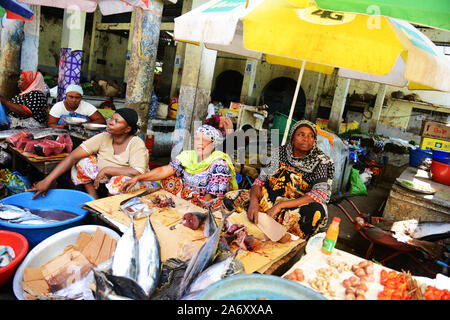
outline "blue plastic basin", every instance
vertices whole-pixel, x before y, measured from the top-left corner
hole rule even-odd
[[[30,250],[39,243],[50,236],[65,229],[84,224],[84,221],[87,216],[88,211],[81,208],[84,203],[95,200],[93,197],[86,193],[80,191],[65,189],[50,189],[44,197],[39,196],[33,200],[32,197],[36,192],[26,192],[10,196],[1,200],[0,201],[5,204],[18,205],[26,208],[35,209],[55,209],[68,211],[77,214],[78,216],[64,221],[52,223],[35,225],[31,225],[11,223],[0,220],[0,230],[6,230],[22,234],[28,240]]]
[[[410,149],[410,156],[409,158],[411,167],[412,166],[417,167],[422,164],[423,160],[427,159],[425,158],[430,158],[430,160],[433,156],[433,154],[431,150],[416,149]]]
[[[449,151],[434,149],[432,151],[432,159],[435,161],[446,164],[450,164],[450,153]]]

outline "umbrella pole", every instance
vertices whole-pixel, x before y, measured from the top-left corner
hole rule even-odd
[[[291,106],[289,116],[287,120],[284,134],[283,139],[281,145],[284,145],[287,139],[291,122],[292,122],[293,111],[294,111],[297,100],[298,93],[300,88],[301,82],[303,75],[305,67],[306,62],[303,60],[295,90],[294,95]]]

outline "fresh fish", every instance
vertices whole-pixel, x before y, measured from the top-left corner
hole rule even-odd
[[[132,300],[129,298],[117,295],[114,291],[114,286],[106,277],[106,273],[103,271],[99,271],[95,269],[93,269],[94,278],[96,286],[96,288],[94,296],[96,300]]]
[[[189,288],[189,293],[193,293],[204,289],[208,286],[224,278],[234,275],[238,274],[245,273],[244,266],[240,260],[236,258],[239,250],[235,250],[237,251],[231,255],[226,259],[220,262],[214,264],[210,266],[201,273],[193,282]]]
[[[212,213],[211,207],[209,207],[208,212],[205,223],[203,232],[205,236],[209,238],[215,232],[217,228],[218,227],[216,222]]]
[[[148,300],[148,297],[140,285],[135,281],[126,277],[115,276],[105,271],[105,275],[108,281],[113,284],[113,288],[115,293],[119,296],[136,300]]]
[[[0,140],[5,139],[14,135],[24,130],[20,129],[11,129],[9,130],[1,130],[0,133]]]
[[[208,238],[191,259],[184,274],[178,290],[177,298],[179,299],[184,296],[185,293],[188,289],[191,284],[195,279],[203,270],[209,266],[214,259],[217,251],[219,240],[225,220],[228,218],[228,214],[227,216],[222,216],[222,219],[219,225],[216,229],[214,233]]]
[[[154,209],[148,213],[144,230],[139,240],[138,246],[139,254],[139,262],[137,282],[141,286],[145,293],[149,296],[154,292],[158,284],[161,272],[160,251],[159,243],[150,220],[150,214],[157,210]]]
[[[29,209],[23,208],[19,206],[0,203],[0,220],[6,221],[10,223],[29,224],[44,224],[54,222],[54,220],[46,219],[32,213]]]
[[[148,206],[145,202],[141,202],[139,197],[133,197],[124,203],[120,208],[125,214],[136,216],[134,217],[139,218],[141,217],[141,213],[149,210]]]
[[[60,135],[66,133],[66,134],[70,133],[65,129],[59,128],[48,128],[44,129],[41,128],[37,129],[27,129],[27,130],[30,134],[32,138],[32,140],[36,140],[44,138],[50,136],[55,136]]]
[[[112,267],[112,274],[115,276],[127,277],[128,278],[136,281],[138,273],[138,242],[136,236],[134,225],[134,216],[131,216],[131,221],[129,227],[125,231],[121,238],[117,242],[116,248],[113,256]]]
[[[15,257],[15,253],[13,248],[9,246],[5,245],[0,245],[0,268],[5,267],[10,263],[12,262]]]
[[[45,219],[53,221],[63,221],[71,219],[72,219],[79,216],[75,213],[63,210],[55,209],[30,209],[31,213]]]
[[[402,233],[415,239],[440,239],[444,239],[450,237],[450,222],[420,222],[415,219],[406,220],[393,222],[391,228],[390,226],[390,231],[397,233]],[[379,224],[376,225],[379,226]]]

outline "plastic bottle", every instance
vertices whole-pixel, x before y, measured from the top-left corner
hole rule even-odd
[[[339,231],[339,224],[341,220],[339,217],[334,217],[326,233],[326,235],[323,241],[323,243],[321,251],[325,254],[329,255],[333,252],[332,251],[335,246],[338,237]]]

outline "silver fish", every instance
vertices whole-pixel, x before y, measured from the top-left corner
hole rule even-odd
[[[448,238],[450,233],[450,222],[425,222],[427,221],[420,222],[414,218],[410,220],[396,221],[391,225],[390,231],[397,233],[402,233],[407,235],[415,239],[428,238],[432,238],[434,237],[438,239]]]
[[[160,253],[160,249],[158,240],[151,223],[150,216],[157,209],[148,212],[145,228],[139,240],[138,251],[139,249],[139,262],[137,282],[148,296],[152,295],[158,284],[161,270]]]
[[[54,136],[59,135],[65,133],[69,133],[66,129],[58,128],[47,128],[45,129],[40,128],[36,129],[27,129],[27,130],[30,134],[32,138],[32,140],[36,140],[50,136]]]
[[[191,284],[194,279],[206,268],[211,264],[215,257],[217,250],[220,236],[222,232],[223,227],[225,220],[229,217],[228,216],[223,216],[218,228],[215,231],[204,243],[190,260],[186,270],[181,281],[178,291],[177,298],[179,299],[184,296],[185,293]]]
[[[0,268],[7,266],[8,264],[12,262],[12,261],[15,257],[15,253],[13,248],[9,246],[5,245],[0,245]]]
[[[217,228],[218,227],[216,222],[212,213],[211,207],[209,207],[208,212],[204,226],[204,228],[203,232],[205,236],[209,238],[215,232]]]
[[[136,236],[134,225],[134,216],[131,216],[131,220],[130,224],[127,229],[122,236],[117,242],[116,248],[113,256],[112,265],[112,274],[115,276],[120,276],[129,278],[136,281],[138,272],[138,242]]]
[[[126,214],[135,216],[136,218],[140,218],[142,214],[144,211],[148,211],[149,209],[148,205],[144,202],[141,202],[139,197],[134,197],[130,199],[126,202],[126,203],[119,207]]]
[[[44,224],[54,222],[54,220],[46,219],[34,214],[28,209],[20,207],[19,206],[0,203],[0,219],[11,223],[28,224]]]
[[[2,140],[12,136],[24,130],[22,129],[11,129],[9,130],[1,130],[0,133],[0,140]]]
[[[95,294],[94,296],[96,300],[132,300],[132,299],[125,297],[117,295],[114,291],[114,286],[106,277],[106,276],[105,272],[97,270],[94,268],[93,270],[94,278],[96,286]]]
[[[220,262],[214,264],[210,266],[201,273],[193,282],[189,288],[188,292],[193,293],[197,291],[201,291],[210,285],[224,278],[234,275],[238,274],[245,273],[244,264],[238,259],[236,257],[239,250],[235,250],[237,251],[231,255],[226,259]]]

